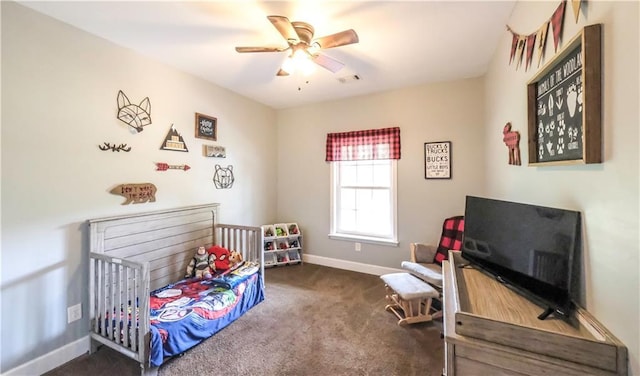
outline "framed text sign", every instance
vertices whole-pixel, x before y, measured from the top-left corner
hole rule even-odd
[[[586,27],[527,84],[528,142],[529,165],[587,163],[601,163],[601,25],[595,24]]]
[[[215,141],[217,140],[217,118],[209,116],[198,113],[195,113],[195,137],[198,138],[210,140]]]
[[[443,142],[429,142],[424,144],[425,170],[425,179],[451,179],[451,141],[445,141]]]

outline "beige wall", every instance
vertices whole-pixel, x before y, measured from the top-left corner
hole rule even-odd
[[[585,24],[604,23],[603,118],[605,164],[579,166],[527,167],[526,83],[536,72],[535,64],[529,71],[508,64],[511,34],[506,32],[486,76],[481,79],[414,87],[391,92],[278,111],[278,221],[297,221],[305,233],[305,252],[309,255],[339,260],[336,264],[362,263],[394,268],[407,257],[407,243],[414,241],[437,241],[443,217],[463,212],[465,195],[480,195],[509,200],[577,210],[583,213],[584,250],[580,299],[583,305],[628,346],[631,376],[640,374],[639,357],[640,351],[639,220],[638,87],[638,2],[589,2],[578,23],[574,21],[571,6],[567,4],[563,37],[568,42]],[[403,151],[398,170],[400,244],[399,248],[364,244],[361,252],[355,252],[352,242],[329,240],[329,166],[323,161],[326,132],[397,126],[401,128]],[[423,142],[453,140],[453,179],[449,181],[424,180]],[[520,2],[508,24],[525,35],[537,30],[559,4],[554,2]],[[521,143],[523,166],[509,166],[506,146],[502,143],[502,128],[509,120],[523,136]],[[551,34],[549,34],[547,60],[553,55]]]
[[[87,260],[88,242],[85,221],[91,218],[213,202],[221,203],[221,221],[257,225],[267,222],[276,210],[275,177],[269,172],[276,162],[275,111],[186,74],[182,73],[10,2],[2,2],[2,263],[1,372],[6,371],[87,336],[87,322],[83,320],[67,325],[66,307],[82,302],[85,319],[87,311]],[[132,102],[139,103],[145,96],[150,98],[152,123],[139,134],[130,133],[128,126],[116,119],[118,90],[123,90]],[[121,206],[122,198],[107,192],[118,183],[153,182],[158,188],[156,203]],[[218,118],[218,143],[194,138],[194,112],[201,112]],[[214,189],[212,179],[215,163],[234,167],[235,183],[231,190]],[[172,123],[182,135],[190,153],[159,150]],[[203,143],[226,146],[227,159],[204,158],[202,154]],[[102,152],[98,148],[103,142],[124,143],[132,147],[131,153]],[[190,165],[190,171],[155,172],[155,162]]]
[[[537,72],[536,63],[527,71],[508,64],[511,36],[506,31],[486,76],[486,100],[484,141],[487,153],[483,169],[486,173],[487,194],[500,198],[582,211],[584,245],[582,295],[583,305],[628,346],[632,375],[640,375],[640,319],[639,158],[639,69],[639,2],[619,2],[589,1],[576,25],[570,3],[566,7],[563,39],[566,43],[586,24],[603,23],[603,141],[604,163],[592,165],[545,167],[510,166],[506,164],[506,152],[499,133],[508,120],[524,136],[521,142],[523,161],[528,161],[526,142],[527,127],[526,96],[526,84]],[[517,32],[525,35],[536,31],[553,12],[559,2],[523,2],[516,5],[509,24]],[[549,34],[545,61],[549,61],[554,54],[551,34]]]
[[[439,240],[443,218],[463,214],[465,194],[483,194],[484,174],[483,170],[485,149],[483,142],[484,90],[481,78],[455,82],[420,86],[384,93],[307,106],[278,112],[278,221],[295,221],[300,225],[304,235],[304,251],[310,255],[399,269],[401,261],[408,259],[409,253],[408,243],[418,241],[435,242]],[[325,159],[326,133],[389,127],[398,126],[401,130],[402,157],[398,162],[398,217],[399,247],[363,244],[361,252],[355,252],[353,242],[329,239],[330,168]],[[452,180],[425,180],[424,175],[424,143],[433,141],[452,141]]]
[[[408,256],[409,241],[437,242],[443,217],[463,213],[465,195],[472,194],[581,210],[585,235],[584,296],[587,308],[629,347],[631,375],[640,375],[639,241],[638,66],[638,3],[590,1],[577,26],[568,4],[564,35],[567,40],[587,23],[604,22],[604,165],[557,167],[508,166],[501,131],[507,120],[526,135],[525,85],[536,69],[526,71],[507,65],[511,37],[506,31],[486,77],[415,87],[277,112],[9,2],[2,2],[2,201],[2,292],[0,373],[67,347],[87,334],[82,322],[66,325],[66,306],[82,302],[86,314],[86,267],[87,236],[83,224],[89,218],[207,202],[221,202],[223,221],[253,224],[298,221],[305,235],[305,251],[313,256],[396,269]],[[403,156],[398,164],[399,248],[364,244],[360,253],[355,252],[352,242],[329,240],[329,167],[323,158],[326,132],[400,126]],[[115,116],[115,94],[122,89],[134,103],[149,95],[154,123],[135,136]],[[423,143],[430,141],[453,141],[453,178],[449,180],[424,180]],[[193,113],[197,111],[219,117],[219,145],[226,146],[228,158],[218,161],[201,157],[199,149],[205,141],[193,138]],[[158,186],[158,203],[120,207],[121,198],[106,193],[114,184],[149,180]],[[556,2],[520,2],[508,24],[524,33],[534,32],[553,10]],[[216,190],[211,183],[214,163],[233,164],[236,182],[232,190]],[[190,153],[159,151],[160,144],[172,122],[185,137]],[[100,152],[96,147],[103,142],[126,142],[134,148],[131,153]],[[189,163],[191,171],[155,172],[153,162]],[[521,143],[523,161],[527,161],[526,136]]]

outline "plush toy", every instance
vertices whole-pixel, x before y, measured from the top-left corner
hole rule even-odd
[[[234,268],[238,266],[243,260],[243,258],[241,254],[235,250],[232,250],[229,257],[230,268]]]
[[[214,265],[215,270],[228,270],[230,266],[229,261],[230,251],[227,249],[220,246],[214,245],[207,250],[209,254],[211,264]]]
[[[209,256],[205,247],[202,246],[197,249],[196,253],[188,265],[186,271],[185,278],[189,278],[193,277],[200,278],[212,278],[212,269]]]

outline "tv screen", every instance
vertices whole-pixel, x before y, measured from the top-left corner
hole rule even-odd
[[[462,249],[462,257],[499,280],[547,308],[539,318],[543,319],[554,311],[565,317],[569,316],[571,308],[573,258],[580,243],[580,212],[471,196],[467,196],[465,207],[465,225]]]

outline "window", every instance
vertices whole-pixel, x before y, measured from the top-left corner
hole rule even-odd
[[[366,160],[364,161],[345,161],[332,163],[332,211],[331,236],[364,240],[397,243],[396,218],[396,160]]]
[[[397,160],[400,156],[399,127],[383,129],[329,134],[327,138],[327,161],[331,162],[331,230],[330,237],[393,244],[397,244],[396,206],[397,202]]]

